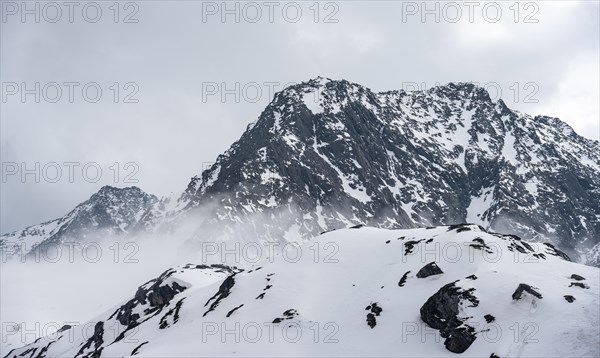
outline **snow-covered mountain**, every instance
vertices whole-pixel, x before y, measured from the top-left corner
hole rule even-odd
[[[0,249],[5,251],[4,258],[18,257],[22,254],[28,254],[51,246],[68,242],[80,242],[99,241],[106,237],[120,238],[132,230],[149,208],[160,204],[159,200],[153,195],[147,194],[137,187],[119,188],[104,186],[100,190],[63,217],[0,236]]]
[[[324,231],[360,224],[386,228],[410,228],[471,222],[498,232],[518,235],[529,240],[553,242],[574,259],[598,264],[597,255],[600,238],[600,143],[580,136],[560,119],[542,116],[533,117],[510,109],[501,101],[493,102],[484,88],[467,83],[450,84],[425,91],[396,91],[376,93],[358,84],[319,78],[279,91],[260,116],[226,152],[219,156],[211,167],[192,179],[187,188],[178,198],[147,201],[153,205],[138,205],[124,221],[130,223],[127,235],[138,235],[175,232],[183,226],[195,228],[178,236],[191,236],[190,245],[223,238],[246,242],[306,240]],[[61,219],[1,237],[6,244],[16,238],[36,243],[49,237]],[[122,230],[115,220],[109,230]]]
[[[599,269],[563,260],[565,255],[549,244],[529,243],[514,236],[489,233],[475,224],[442,227],[396,230],[368,228],[338,230],[321,235],[302,245],[292,245],[279,256],[259,262],[247,270],[223,265],[190,264],[171,269],[139,287],[131,298],[82,325],[65,326],[56,333],[8,353],[5,357],[101,357],[143,356],[154,357],[213,356],[417,356],[430,357],[450,356],[456,353],[471,357],[537,357],[596,356],[600,354]]]
[[[318,78],[289,88],[277,94],[260,116],[231,148],[218,158],[212,167],[193,179],[179,200],[177,214],[207,204],[211,209],[197,236],[201,241],[216,228],[222,235],[224,222],[229,222],[227,235],[246,241],[256,240],[256,236],[269,240],[308,238],[328,230],[358,224],[388,228],[406,228],[472,222],[499,232],[515,234],[531,240],[551,240],[575,258],[600,241],[600,143],[577,135],[567,124],[556,118],[531,116],[511,110],[501,101],[494,103],[484,89],[468,83],[450,84],[416,92],[397,91],[377,93],[354,83]]]

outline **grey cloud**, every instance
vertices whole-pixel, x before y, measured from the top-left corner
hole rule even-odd
[[[98,162],[106,172],[98,183],[89,183],[81,179],[71,183],[23,183],[12,179],[1,185],[1,233],[60,216],[105,184],[124,186],[130,183],[114,183],[107,168],[114,163],[136,162],[139,166],[138,187],[157,195],[168,195],[184,188],[190,177],[201,171],[202,163],[211,161],[241,135],[248,123],[256,119],[270,99],[263,86],[263,96],[256,102],[234,102],[230,95],[224,104],[217,95],[204,102],[202,84],[206,82],[224,83],[228,85],[271,82],[286,83],[303,81],[318,75],[360,83],[378,91],[402,88],[408,82],[425,83],[427,87],[451,81],[497,82],[509,107],[529,113],[559,116],[587,137],[599,140],[598,84],[599,4],[587,2],[539,2],[538,23],[514,23],[507,3],[502,5],[505,12],[498,24],[485,23],[479,15],[471,25],[465,17],[456,23],[427,21],[423,23],[415,16],[402,23],[402,2],[338,2],[337,23],[314,22],[309,7],[312,3],[302,3],[303,17],[298,23],[290,23],[277,16],[274,23],[221,22],[214,17],[202,23],[202,2],[139,1],[139,23],[128,24],[102,20],[94,24],[82,22],[39,23],[10,21],[1,24],[1,76],[3,82],[98,82],[103,90],[103,100],[94,104],[79,99],[72,103],[21,103],[11,100],[1,105],[1,162],[81,162]],[[110,86],[114,83],[136,82],[139,86],[138,103],[112,103]],[[534,97],[539,103],[522,103],[529,81],[539,87]],[[515,103],[510,87],[517,83],[521,94]],[[581,74],[582,69],[591,69],[589,75]],[[105,17],[111,14],[104,3]],[[321,9],[320,17],[328,13]]]

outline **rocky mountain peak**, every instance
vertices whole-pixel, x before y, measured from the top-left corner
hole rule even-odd
[[[31,226],[24,229],[0,236],[0,250],[6,250],[12,255],[19,252],[24,254],[68,241],[80,241],[99,240],[111,237],[118,238],[128,233],[137,223],[145,212],[159,203],[158,198],[153,195],[145,193],[139,187],[132,187],[118,188],[110,186],[103,186],[99,191],[95,193],[87,200],[80,204],[64,216],[41,224]]]
[[[393,228],[474,222],[488,228],[537,240],[553,240],[576,258],[578,242],[590,247],[596,243],[600,230],[599,207],[590,198],[600,198],[600,177],[596,168],[600,168],[599,144],[579,136],[560,120],[549,117],[534,117],[509,109],[503,101],[493,102],[484,88],[471,83],[451,83],[423,91],[392,91],[376,93],[361,85],[319,77],[287,88],[277,94],[258,119],[211,167],[193,180],[181,199],[190,208],[223,194],[228,194],[226,208],[217,209],[216,217],[247,218],[259,213],[276,216],[283,209],[291,226],[282,230],[281,235],[295,230],[302,237],[310,237],[322,231],[358,223]],[[213,226],[219,220],[208,220]]]
[[[91,205],[88,201],[74,211],[94,212],[89,217],[128,217],[124,220],[105,222],[123,232],[130,232],[131,224],[145,232],[154,232],[163,225],[176,225],[177,218],[190,216],[194,209],[205,208],[201,215],[190,219],[198,226],[199,238],[225,237],[247,241],[266,240],[305,240],[328,230],[360,224],[393,229],[455,224],[470,222],[494,231],[518,235],[530,240],[552,242],[576,259],[583,259],[586,251],[598,244],[600,227],[600,145],[575,133],[568,125],[556,118],[541,116],[534,117],[508,108],[502,100],[493,103],[486,89],[471,83],[450,83],[422,91],[390,91],[377,93],[364,86],[346,81],[318,77],[278,92],[259,117],[229,149],[217,157],[214,164],[193,178],[184,192],[171,204],[140,193],[140,189],[103,187],[91,203],[102,202],[95,210],[82,210]],[[123,201],[135,203],[133,212],[118,204]]]

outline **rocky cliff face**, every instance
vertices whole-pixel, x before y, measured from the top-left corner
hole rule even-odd
[[[376,93],[354,83],[318,78],[279,92],[260,116],[231,148],[218,158],[212,167],[193,179],[179,200],[183,212],[215,201],[219,204],[202,226],[202,232],[210,231],[219,223],[231,223],[228,234],[248,239],[256,235],[266,239],[310,237],[324,231],[353,224],[399,228],[471,222],[499,232],[516,234],[530,240],[552,240],[574,257],[590,248],[600,240],[600,143],[579,136],[565,123],[555,118],[540,116],[534,117],[511,110],[501,101],[494,103],[484,89],[467,83],[451,84],[420,92],[399,91]],[[260,225],[245,225],[254,218],[265,218]]]
[[[4,245],[29,236],[34,243],[49,242],[59,237],[88,235],[99,228],[134,235],[174,232],[185,223],[197,228],[190,243],[226,238],[247,241],[284,241],[308,239],[324,231],[360,224],[385,228],[409,228],[470,222],[498,232],[514,234],[533,241],[545,240],[553,242],[575,259],[582,259],[600,239],[600,143],[580,136],[560,119],[542,116],[533,117],[510,109],[501,101],[493,102],[484,89],[468,83],[450,84],[416,92],[395,91],[376,93],[358,84],[318,78],[280,91],[257,119],[226,152],[219,156],[211,167],[192,179],[180,198],[159,200],[133,189],[121,189],[132,194],[124,197],[125,207],[110,201],[86,202],[64,218],[2,236]]]

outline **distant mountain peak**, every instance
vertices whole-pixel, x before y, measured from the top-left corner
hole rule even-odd
[[[53,245],[60,244],[66,241],[83,241],[96,240],[111,237],[120,237],[128,233],[137,223],[146,211],[158,204],[159,200],[153,195],[145,193],[138,186],[119,188],[106,185],[102,187],[87,200],[78,205],[63,217],[32,226],[0,236],[0,250],[6,250],[12,255],[19,252],[24,254]]]

